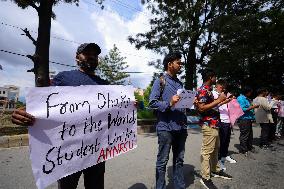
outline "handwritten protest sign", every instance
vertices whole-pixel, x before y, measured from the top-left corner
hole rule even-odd
[[[193,105],[194,99],[196,95],[196,93],[197,92],[188,90],[182,89],[178,89],[177,94],[178,95],[180,96],[180,100],[175,104],[175,108],[191,108]]]
[[[32,168],[35,178],[37,187],[41,189],[46,187],[57,180],[63,177],[112,158],[137,147],[137,113],[134,104],[134,88],[130,86],[87,86],[69,87],[55,87],[31,88],[26,96],[27,111],[36,117],[36,121],[34,125],[29,128],[30,156],[32,164]]]

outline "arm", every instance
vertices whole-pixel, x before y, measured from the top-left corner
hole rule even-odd
[[[274,102],[272,101],[269,103],[267,99],[263,99],[261,102],[261,104],[260,104],[263,109],[267,111],[271,110],[271,109],[274,104]]]
[[[224,104],[226,104],[230,102],[233,98],[228,98],[219,104],[217,105],[222,106]]]
[[[208,104],[206,104],[202,98],[201,98],[197,104],[198,109],[200,112],[204,112],[211,109],[215,107],[225,100],[226,98],[226,97],[223,93],[217,98],[219,99],[217,99],[212,102]]]
[[[244,112],[249,111],[255,108],[257,108],[260,106],[258,105],[251,105],[251,107],[249,103],[247,103],[247,100],[241,98],[237,98],[238,102],[239,102],[240,106]]]
[[[153,109],[156,109],[162,112],[164,112],[172,107],[178,101],[180,97],[177,95],[172,96],[170,102],[166,101],[164,101],[161,99],[158,98],[163,94],[160,94],[161,90],[160,89],[160,80],[158,79],[156,79],[152,87],[151,92],[149,99],[149,107]]]

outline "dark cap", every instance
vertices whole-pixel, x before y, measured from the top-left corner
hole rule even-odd
[[[78,54],[82,53],[86,50],[90,48],[94,49],[97,53],[98,56],[101,52],[101,50],[99,46],[95,43],[84,43],[80,45],[77,49],[76,55],[77,54]]]

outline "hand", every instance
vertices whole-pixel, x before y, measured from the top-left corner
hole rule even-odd
[[[226,95],[223,93],[221,93],[218,98],[219,102],[222,102],[227,99]]]
[[[170,102],[170,106],[172,107],[173,106],[179,101],[180,97],[181,96],[175,95],[173,96],[172,97],[172,98]]]
[[[260,105],[256,104],[254,105],[252,105],[252,109],[257,108],[259,108]]]
[[[138,101],[139,100],[135,99],[134,104],[135,108],[138,108]]]
[[[194,104],[196,106],[197,106],[199,101],[198,100],[196,96],[194,99],[193,105]]]
[[[222,102],[225,103],[225,104],[230,102],[233,98],[228,98],[224,101]]]
[[[30,114],[26,112],[25,108],[21,108],[17,109],[13,112],[12,117],[12,123],[19,125],[25,126],[29,126],[33,125],[35,121],[35,117]]]

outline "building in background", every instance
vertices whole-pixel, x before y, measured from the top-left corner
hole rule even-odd
[[[0,87],[0,110],[14,110],[16,107],[16,103],[17,103],[19,99],[19,95],[20,89],[18,86],[12,85],[5,85],[2,87]]]

